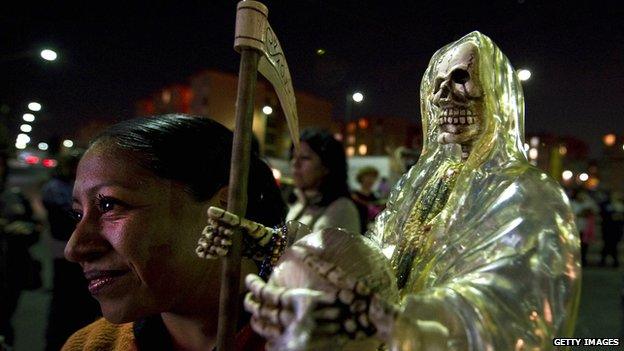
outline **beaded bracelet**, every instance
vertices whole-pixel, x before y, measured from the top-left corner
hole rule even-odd
[[[288,229],[286,225],[281,226],[276,226],[274,229],[269,246],[269,253],[264,259],[261,265],[259,275],[263,278],[267,278],[271,273],[276,264],[286,248]]]

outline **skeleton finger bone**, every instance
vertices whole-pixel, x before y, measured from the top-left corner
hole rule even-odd
[[[217,207],[211,206],[208,210],[208,217],[213,220],[219,223],[223,223],[233,227],[240,226],[241,221],[240,217],[232,213]]]
[[[266,306],[262,307],[259,302],[255,300],[252,293],[249,293],[245,296],[244,305],[245,310],[258,318],[262,319],[266,319],[273,324],[278,325],[285,327],[292,323],[295,318],[294,312],[282,308]]]
[[[246,284],[251,293],[255,296],[257,300],[262,302],[264,304],[268,304],[274,306],[280,306],[285,300],[283,301],[284,296],[286,289],[282,287],[268,286],[259,276],[250,274],[246,278]]]
[[[265,338],[270,340],[276,338],[280,336],[282,332],[282,328],[278,325],[270,323],[263,319],[252,316],[250,320],[250,323],[253,329],[259,334]]]
[[[315,320],[334,321],[338,319],[341,315],[342,314],[342,310],[338,307],[326,307],[328,308],[323,308],[315,310],[312,314]]]
[[[365,296],[370,294],[370,290],[364,282],[355,279],[346,274],[342,269],[334,264],[322,260],[317,256],[299,247],[293,246],[290,250],[302,259],[304,263],[313,270],[325,278],[339,289],[344,290],[350,290],[359,295]]]
[[[265,246],[270,242],[272,237],[275,233],[273,229],[266,227],[261,224],[240,217],[232,213],[217,207],[210,207],[208,210],[209,224],[212,224],[218,228],[218,232],[226,236],[232,236],[233,232],[231,228],[238,227],[242,228],[244,232],[256,240],[260,246]]]

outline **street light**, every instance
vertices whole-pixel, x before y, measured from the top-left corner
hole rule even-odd
[[[68,148],[74,147],[73,146],[74,144],[72,140],[67,139],[63,141],[63,146],[67,147]]]
[[[606,146],[613,146],[615,143],[617,138],[615,134],[611,133],[603,136],[603,141]]]
[[[45,60],[50,61],[54,61],[57,59],[58,55],[56,52],[50,49],[45,49],[40,52],[40,56]]]
[[[272,114],[273,110],[271,106],[267,105],[266,105],[262,108],[262,112],[266,115],[268,115]]]
[[[361,92],[357,91],[350,95],[347,95],[346,102],[346,122],[350,121],[352,117],[353,102],[358,103],[358,104],[362,102],[364,98],[364,96]]]
[[[352,96],[352,100],[357,103],[358,103],[362,102],[364,97],[362,93],[360,92],[355,92]]]
[[[30,102],[28,105],[28,109],[35,112],[40,111],[42,107],[40,103],[36,102]]]
[[[43,59],[47,61],[55,61],[58,57],[58,53],[50,48],[45,48],[41,50],[36,49],[32,49],[24,51],[11,53],[9,54],[0,55],[0,63],[3,63],[17,61],[25,59],[33,58],[39,56]]]
[[[521,69],[517,71],[518,77],[521,81],[525,81],[531,78],[531,72],[527,69]]]
[[[48,150],[49,145],[48,144],[44,142],[40,142],[38,145],[39,150],[45,151]]]
[[[20,126],[20,130],[23,132],[27,133],[32,131],[32,126],[28,124],[23,124]]]
[[[34,122],[35,120],[35,116],[33,114],[27,113],[23,115],[23,120],[26,122]]]
[[[16,142],[16,143],[23,144],[27,144],[29,143],[31,139],[30,138],[27,134],[21,133],[17,135]]]

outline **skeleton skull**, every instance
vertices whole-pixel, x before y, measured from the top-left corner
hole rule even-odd
[[[479,80],[478,61],[478,49],[473,43],[465,43],[456,47],[444,54],[438,63],[436,76],[433,85],[433,89],[430,98],[433,105],[436,109],[437,124],[439,128],[438,141],[443,144],[453,143],[462,145],[463,147],[471,145],[481,131],[483,122],[483,89]]]

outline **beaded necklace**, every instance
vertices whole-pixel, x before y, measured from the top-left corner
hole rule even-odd
[[[461,171],[463,164],[454,162],[441,166],[435,174],[425,185],[422,192],[418,196],[408,217],[403,226],[402,235],[391,260],[397,279],[398,288],[402,289],[406,286],[416,259],[421,253],[435,218],[443,209]]]

